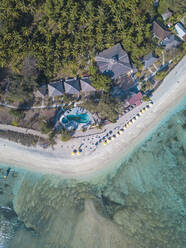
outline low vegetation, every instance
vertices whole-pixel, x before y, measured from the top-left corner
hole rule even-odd
[[[184,13],[186,10],[186,6],[185,1],[181,0],[160,0],[159,3],[158,11],[161,15],[163,13],[168,9],[169,9],[175,12],[182,13]]]
[[[143,101],[145,102],[149,102],[150,100],[151,99],[147,96],[145,94],[142,98]]]
[[[72,136],[71,137],[71,132],[65,129],[62,129],[61,134],[61,141],[66,142],[70,140]]]
[[[89,68],[90,79],[92,83],[92,87],[93,86],[98,90],[104,90],[105,92],[109,92],[111,87],[111,80],[109,76],[107,75],[102,74],[99,70],[99,68],[95,65],[91,66]]]
[[[53,129],[53,125],[52,125],[51,121],[42,121],[41,128],[41,133],[45,134],[49,134]]]
[[[156,80],[160,81],[164,79],[166,75],[166,71],[163,71],[156,73],[155,78]]]
[[[152,89],[153,86],[151,81],[149,80],[147,80],[147,81],[143,83],[141,87],[141,91],[145,92]]]
[[[24,118],[25,114],[24,111],[21,110],[11,109],[9,110],[9,114],[13,116],[17,121]]]
[[[34,146],[37,144],[43,145],[42,144],[47,142],[46,140],[40,137],[29,134],[25,134],[12,131],[6,131],[0,130],[0,137],[3,138],[4,138],[17,143],[21,143],[22,145],[29,146]]]
[[[88,110],[93,113],[99,113],[99,115],[102,120],[106,119],[112,122],[115,122],[118,118],[120,113],[122,113],[122,109],[121,102],[117,99],[112,97],[108,94],[102,94],[100,98],[101,99],[98,99],[92,98],[82,104],[82,107],[86,108]]]

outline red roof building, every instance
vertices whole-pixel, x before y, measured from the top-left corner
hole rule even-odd
[[[143,93],[139,92],[138,93],[134,95],[128,99],[128,103],[131,105],[134,105],[139,106],[142,102],[142,94]]]

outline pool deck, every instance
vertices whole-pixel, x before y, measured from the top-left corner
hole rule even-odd
[[[92,114],[85,109],[80,107],[75,107],[75,108],[68,110],[60,117],[60,122],[62,127],[63,125],[65,129],[71,130],[76,129],[74,130],[79,131],[83,129],[89,129],[91,125],[95,124],[94,118],[93,118]],[[83,114],[87,114],[89,119],[88,120],[87,122],[82,122],[82,123],[75,120],[72,120],[66,122],[68,123],[63,123],[63,118],[70,116],[79,116]]]

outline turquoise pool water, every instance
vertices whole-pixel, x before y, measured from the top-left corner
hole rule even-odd
[[[86,113],[82,114],[76,115],[68,115],[62,119],[62,121],[64,124],[68,122],[68,121],[72,121],[72,120],[77,122],[80,123],[88,123],[90,120],[90,118],[88,114]]]

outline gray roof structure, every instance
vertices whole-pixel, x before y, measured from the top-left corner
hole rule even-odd
[[[161,15],[164,21],[166,20],[171,16],[172,16],[173,13],[168,9]]]
[[[51,97],[60,96],[64,94],[64,90],[62,81],[57,81],[59,82],[53,82],[48,84],[48,93],[49,97]]]
[[[167,51],[173,48],[177,48],[175,47],[179,46],[180,42],[173,33],[172,35],[164,39],[161,43],[161,45],[165,46],[165,48]]]
[[[42,98],[46,96],[47,92],[47,86],[45,85],[41,85],[43,86],[39,87],[35,94],[35,97],[39,97]]]
[[[101,72],[110,76],[111,78],[116,79],[121,75],[122,75],[126,74],[132,70],[128,55],[123,49],[120,44],[119,42],[118,44],[117,44],[111,48],[103,50],[102,52],[98,53],[95,59],[99,68]]]
[[[154,57],[151,51],[150,53],[145,56],[144,56],[143,60],[144,64],[144,69],[146,69],[150,67],[152,65],[157,61],[157,58]]]
[[[127,75],[123,75],[118,81],[118,83],[122,91],[125,91],[135,86],[136,84],[136,83],[132,78],[132,77]]]
[[[80,86],[79,81],[78,79],[69,79],[64,82],[65,93],[67,94],[71,94],[71,95],[75,94],[79,94],[80,90]]]
[[[161,41],[167,37],[171,35],[171,32],[165,29],[165,27],[163,27],[163,24],[156,21],[153,21],[153,26],[152,31],[155,37],[156,37]]]
[[[90,77],[84,77],[80,79],[80,83],[81,91],[84,92],[88,93],[89,92],[95,92],[96,90],[92,85],[91,87],[91,82],[89,78]]]

